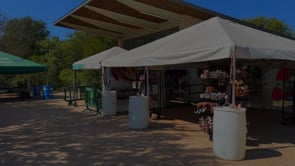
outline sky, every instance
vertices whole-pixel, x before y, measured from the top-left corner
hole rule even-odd
[[[236,18],[241,19],[250,18],[254,18],[258,16],[263,16],[268,18],[275,17],[280,20],[281,20],[288,26],[295,31],[295,12],[294,8],[295,4],[295,0],[284,0],[280,1],[276,0],[185,0],[188,2],[204,8]],[[74,32],[72,29],[59,27],[54,25],[56,21],[84,2],[84,0],[0,0],[0,13],[4,15],[10,19],[16,18],[20,18],[28,16],[32,17],[35,20],[41,20],[45,22],[52,36],[57,36],[61,39],[67,39],[68,35]]]

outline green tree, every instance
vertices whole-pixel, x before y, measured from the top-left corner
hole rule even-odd
[[[7,22],[7,18],[2,14],[0,12],[0,38],[1,40],[1,36],[2,36],[4,32],[4,28]],[[0,39],[0,50],[3,50],[4,46],[3,45],[3,41],[2,43]]]
[[[93,55],[104,50],[114,46],[115,42],[111,40],[100,37],[95,35],[82,32],[76,32],[69,36],[69,40],[61,41],[56,37],[48,38],[38,43],[39,54],[32,56],[31,59],[37,62],[47,65],[48,69],[48,83],[56,88],[62,88],[65,86],[71,86],[73,78],[72,65],[74,62]],[[100,71],[78,71],[77,74],[77,81],[78,85],[99,85],[101,80]],[[42,77],[42,75],[39,76]]]
[[[3,28],[2,35],[0,35],[0,43],[2,43],[2,50],[18,56],[26,58],[42,64],[47,65],[48,70],[47,74],[41,73],[32,74],[29,77],[40,85],[45,84],[48,80],[48,84],[53,86],[55,88],[59,89],[63,87],[72,85],[73,74],[72,69],[72,64],[77,61],[105,50],[114,46],[116,43],[112,40],[100,37],[99,36],[83,32],[75,32],[69,36],[68,40],[61,41],[58,37],[49,37],[49,33],[44,22],[34,20],[29,17],[23,17],[25,18],[8,20],[6,24],[1,24]],[[101,80],[101,75],[100,71],[80,71],[78,74],[78,85],[99,85]],[[24,78],[22,77],[14,77],[16,80],[10,79],[12,84]]]
[[[64,69],[72,69],[72,64],[77,61],[93,55],[115,46],[116,42],[112,40],[108,39],[84,32],[76,32],[71,35],[70,36],[69,40],[65,41],[63,46],[64,50]],[[77,84],[80,85],[94,85],[99,86],[101,81],[101,73],[102,72],[93,70],[91,71],[78,71],[77,74]],[[74,76],[70,75],[66,75],[71,78]],[[65,74],[64,76],[65,81],[70,79],[66,78],[65,79]],[[64,72],[67,73],[67,71]]]
[[[4,15],[0,13],[0,36],[2,36],[5,25],[6,25],[7,19]]]
[[[36,74],[39,79],[39,83],[44,84],[48,81],[48,83],[54,87],[60,87],[60,85],[59,74],[63,67],[63,53],[62,46],[63,42],[58,39],[60,38],[56,37],[51,37],[53,38],[47,38],[44,40],[39,42],[38,45],[38,54],[36,54],[30,57],[30,59],[36,62],[38,62],[47,66],[48,70],[46,75],[43,74],[45,73],[38,73]]]
[[[271,17],[273,18],[259,17],[255,17],[257,18],[250,19],[246,19],[244,20],[260,28],[265,29],[278,34],[288,37],[295,37],[294,35],[294,31],[287,25],[281,20],[276,19],[278,18]]]
[[[67,85],[71,85],[73,82],[73,77],[70,77],[74,74],[73,73],[71,69],[63,69],[59,74],[59,80],[61,80],[61,85],[65,86]]]
[[[6,51],[15,55],[17,55],[25,58],[29,57],[34,54],[37,53],[38,49],[38,42],[39,42],[45,39],[49,36],[49,32],[47,29],[46,24],[42,21],[33,20],[31,17],[25,17],[23,18],[15,18],[7,21],[7,22],[3,28],[2,32],[3,32],[0,39],[0,43],[2,43],[2,48]]]

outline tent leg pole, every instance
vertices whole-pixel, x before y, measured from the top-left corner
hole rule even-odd
[[[149,96],[149,69],[150,68],[146,67],[146,95]]]
[[[77,95],[76,90],[76,70],[74,70],[73,73],[73,99],[71,100],[73,100],[72,104],[74,105],[78,104],[76,102]]]
[[[46,84],[48,87],[48,70],[46,73]]]
[[[236,60],[235,55],[233,55],[232,60],[232,105],[235,106],[236,104],[235,91],[236,91],[235,87],[236,77]]]
[[[102,87],[102,91],[105,91],[106,87],[105,86],[105,80],[104,75],[105,77],[105,72],[104,67],[101,67],[102,71],[101,69],[101,80],[102,82],[101,83]]]

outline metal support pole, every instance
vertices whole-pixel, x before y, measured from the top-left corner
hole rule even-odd
[[[101,66],[101,78],[102,84],[101,82],[102,86],[102,91],[105,91],[106,90],[105,83],[106,80],[104,79],[107,79],[103,77],[105,77],[105,71],[103,66]]]
[[[149,96],[149,68],[147,67],[145,67],[146,69],[145,68],[146,72],[146,95]]]
[[[76,70],[73,70],[73,100],[72,98],[73,102],[72,104],[74,105],[78,104],[76,102],[77,97],[76,88]]]
[[[235,99],[236,94],[235,96],[236,91],[235,87],[236,75],[236,54],[233,54],[231,60],[232,58],[232,105],[234,106],[236,103],[236,97]]]

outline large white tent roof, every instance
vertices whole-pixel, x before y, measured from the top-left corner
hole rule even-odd
[[[93,70],[100,69],[101,66],[100,63],[104,58],[109,57],[110,57],[121,54],[127,51],[127,50],[124,49],[119,47],[115,47],[111,48],[102,52],[98,53],[94,55],[78,61],[73,63],[72,65],[72,69],[75,70]]]
[[[178,32],[150,43],[121,54],[123,56],[115,56],[102,60],[102,66],[115,67],[142,66],[169,65],[189,63],[216,60],[229,58],[234,55],[238,59],[278,59],[295,61],[295,41],[293,40],[276,35],[243,25],[235,22],[218,17],[213,18]]]

